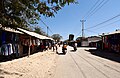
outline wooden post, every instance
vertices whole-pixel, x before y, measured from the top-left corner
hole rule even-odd
[[[29,41],[29,46],[28,57],[30,56],[30,51],[31,39],[31,35]]]

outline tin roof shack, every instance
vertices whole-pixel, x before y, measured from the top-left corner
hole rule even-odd
[[[102,44],[101,39],[102,41],[102,38],[97,36],[90,36],[92,37],[88,37],[88,42],[90,47],[95,47],[99,49],[102,45],[100,44]]]
[[[28,56],[32,53],[36,52],[40,49],[38,48],[42,48],[40,46],[41,43],[45,45],[44,46],[49,46],[45,44],[48,44],[48,42],[52,43],[50,42],[54,40],[53,39],[39,34],[37,33],[26,30],[24,29],[18,28],[16,29],[28,35],[29,36],[25,39],[29,39],[26,41],[23,40],[23,42],[25,42],[24,48],[25,46],[26,48],[22,51],[25,51],[25,53],[28,52]],[[26,43],[27,41],[28,45],[26,47]],[[29,49],[26,51],[24,50]],[[43,48],[46,49],[45,47]]]
[[[88,41],[88,37],[84,38],[86,37],[82,37],[82,39],[81,46],[86,47],[90,46],[89,45]]]
[[[120,52],[120,30],[118,30],[104,35],[102,37],[103,46],[103,50],[108,50],[114,52]]]
[[[0,25],[0,37],[1,35],[0,40],[0,54],[6,56],[8,56],[12,54],[16,54],[17,57],[20,57],[28,54],[28,56],[32,53],[37,52],[35,51],[39,51],[36,49],[40,48],[39,46],[41,41],[44,40],[48,39],[46,40],[49,41],[47,40],[52,40],[54,39],[41,35],[34,32],[28,31],[24,29],[19,28],[15,29],[14,29],[3,27]],[[9,45],[9,49],[8,47]]]
[[[22,35],[23,35],[23,33],[14,29],[8,28],[9,27],[4,27],[0,26],[0,53],[1,57],[6,57],[12,59],[10,58],[15,58],[19,56],[19,42],[20,44],[19,36]],[[1,61],[5,59],[0,59]]]

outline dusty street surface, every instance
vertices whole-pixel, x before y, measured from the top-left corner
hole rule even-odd
[[[90,49],[88,48],[78,48],[78,50],[76,52],[72,51],[73,49],[72,47],[68,47],[68,51],[66,55],[61,55],[60,53],[58,60],[56,70],[53,77],[51,78],[120,78],[120,63],[115,61],[109,60],[111,59],[104,58],[100,56],[96,55],[93,55],[93,54],[89,52],[84,50],[85,49]],[[115,57],[117,57],[116,55]]]
[[[74,53],[73,48],[68,46],[68,50],[66,55],[60,54],[62,53],[62,49],[61,46],[58,50],[58,56],[55,52],[49,51],[36,53],[32,55],[28,58],[29,57],[25,57],[18,59],[16,59],[12,61],[4,62],[0,63],[0,78],[120,78],[120,63],[119,61],[120,57],[119,56],[115,56],[118,60],[112,59],[114,60],[110,60],[113,58],[110,58],[110,54],[106,54],[109,56],[109,59],[104,56],[100,55],[100,53],[98,51],[95,55],[95,52],[88,52],[89,48],[77,48],[79,49],[75,52]],[[98,52],[99,54],[97,54]],[[103,55],[105,55],[104,53]]]
[[[18,59],[16,59],[12,61],[4,62],[0,63],[0,78],[50,78],[52,75],[54,71],[55,65],[55,61],[57,57],[55,56],[58,55],[54,52],[50,51],[46,52],[48,51],[44,52],[42,52],[36,53],[32,55],[28,58],[29,57],[25,57]]]

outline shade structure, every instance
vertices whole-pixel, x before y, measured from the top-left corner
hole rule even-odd
[[[29,31],[21,28],[17,28],[18,30],[31,36],[35,37],[39,39],[48,39],[53,40],[53,39],[39,34],[34,32]]]

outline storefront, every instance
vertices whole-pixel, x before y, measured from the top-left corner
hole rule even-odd
[[[30,56],[29,55],[34,53],[37,52],[41,51],[42,46],[40,45],[43,45],[41,44],[46,45],[46,43],[51,43],[51,40],[53,39],[37,34],[38,33],[28,31],[20,28],[16,30],[15,29],[7,28],[2,28],[1,26],[0,31],[0,55],[5,56],[9,56],[20,57],[26,55]]]
[[[7,56],[13,56],[18,57],[20,52],[19,51],[19,45],[20,43],[19,36],[24,33],[17,31],[13,29],[7,28],[2,28],[1,26],[0,31],[0,55]]]
[[[111,33],[110,33],[102,37],[103,43],[103,49],[106,49],[113,52],[120,52],[120,31],[116,31]]]
[[[24,29],[18,28],[19,31],[23,32],[26,36],[23,36],[23,35],[21,37],[22,42],[24,43],[24,47],[27,47],[25,49],[27,49],[27,50],[23,50],[23,54],[28,52],[28,54],[31,54],[39,51],[47,50],[48,47],[50,47],[50,44],[52,43],[53,39],[51,38],[41,35],[34,32],[28,31],[23,29]],[[24,48],[23,49],[24,49]]]

